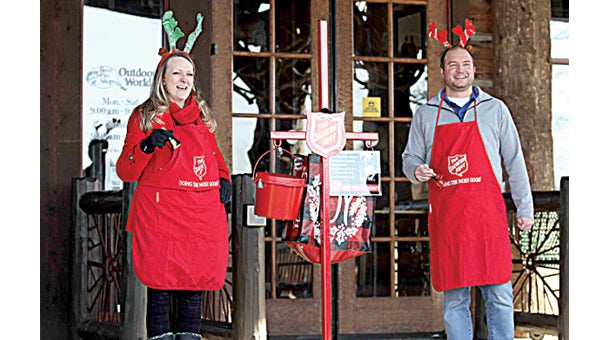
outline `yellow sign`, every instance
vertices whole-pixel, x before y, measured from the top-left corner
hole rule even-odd
[[[364,97],[362,99],[363,113],[363,117],[381,117],[381,98],[379,97]]]

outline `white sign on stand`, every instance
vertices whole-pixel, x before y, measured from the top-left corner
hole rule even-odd
[[[122,188],[122,182],[116,173],[116,162],[121,152],[126,132],[127,121],[134,108],[148,98],[154,73],[160,57],[158,53],[162,43],[162,24],[159,18],[153,19],[145,18],[89,6],[84,6],[83,35],[83,73],[82,86],[83,96],[82,119],[82,170],[93,163],[88,154],[88,147],[93,139],[108,140],[108,149],[106,153],[105,190],[117,190]]]
[[[380,151],[342,151],[331,157],[329,162],[330,192],[330,196],[381,196],[381,184]]]

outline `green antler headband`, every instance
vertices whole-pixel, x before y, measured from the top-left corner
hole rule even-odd
[[[177,27],[178,23],[173,16],[173,11],[169,10],[164,13],[162,20],[162,24],[167,36],[169,43],[169,50],[176,50],[176,43],[178,39],[184,36],[184,34],[178,26]]]
[[[167,10],[162,17],[162,24],[168,39],[169,45],[169,50],[162,48],[158,51],[162,58],[159,64],[159,69],[162,64],[169,56],[178,51],[176,45],[177,41],[185,35],[178,26],[178,22],[175,19],[172,10]],[[204,18],[202,14],[198,13],[196,17],[198,23],[194,31],[189,34],[183,52],[191,56],[190,52],[197,38],[202,32],[202,23]]]
[[[187,41],[184,48],[184,51],[188,53],[190,52],[197,38],[202,32],[202,23],[204,18],[201,13],[198,13],[196,17],[198,23],[194,31],[189,34],[188,37]]]

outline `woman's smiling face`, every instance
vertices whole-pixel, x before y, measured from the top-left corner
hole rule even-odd
[[[194,65],[192,64],[186,59],[182,57],[176,56],[167,60],[165,72],[163,79],[163,82],[168,98],[182,107],[190,94],[192,89],[194,78]]]

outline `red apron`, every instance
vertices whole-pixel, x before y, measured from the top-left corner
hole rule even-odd
[[[437,291],[441,291],[463,287],[506,283],[511,279],[512,259],[506,208],[500,187],[494,173],[485,149],[477,124],[477,114],[475,105],[475,119],[471,122],[463,122],[444,125],[438,125],[443,97],[438,110],[430,163],[431,167],[444,183],[441,189],[434,180],[429,180],[429,221],[431,269],[431,277],[433,286]]]
[[[223,288],[228,262],[228,225],[225,209],[219,198],[219,188],[218,167],[212,150],[206,148],[207,142],[199,131],[206,127],[193,125],[174,127],[174,134],[183,144],[173,152],[167,163],[148,170],[140,179],[133,196],[128,221],[127,230],[132,232],[132,256],[134,269],[137,277],[144,285],[157,289],[215,290]],[[171,148],[168,142],[165,148]]]

